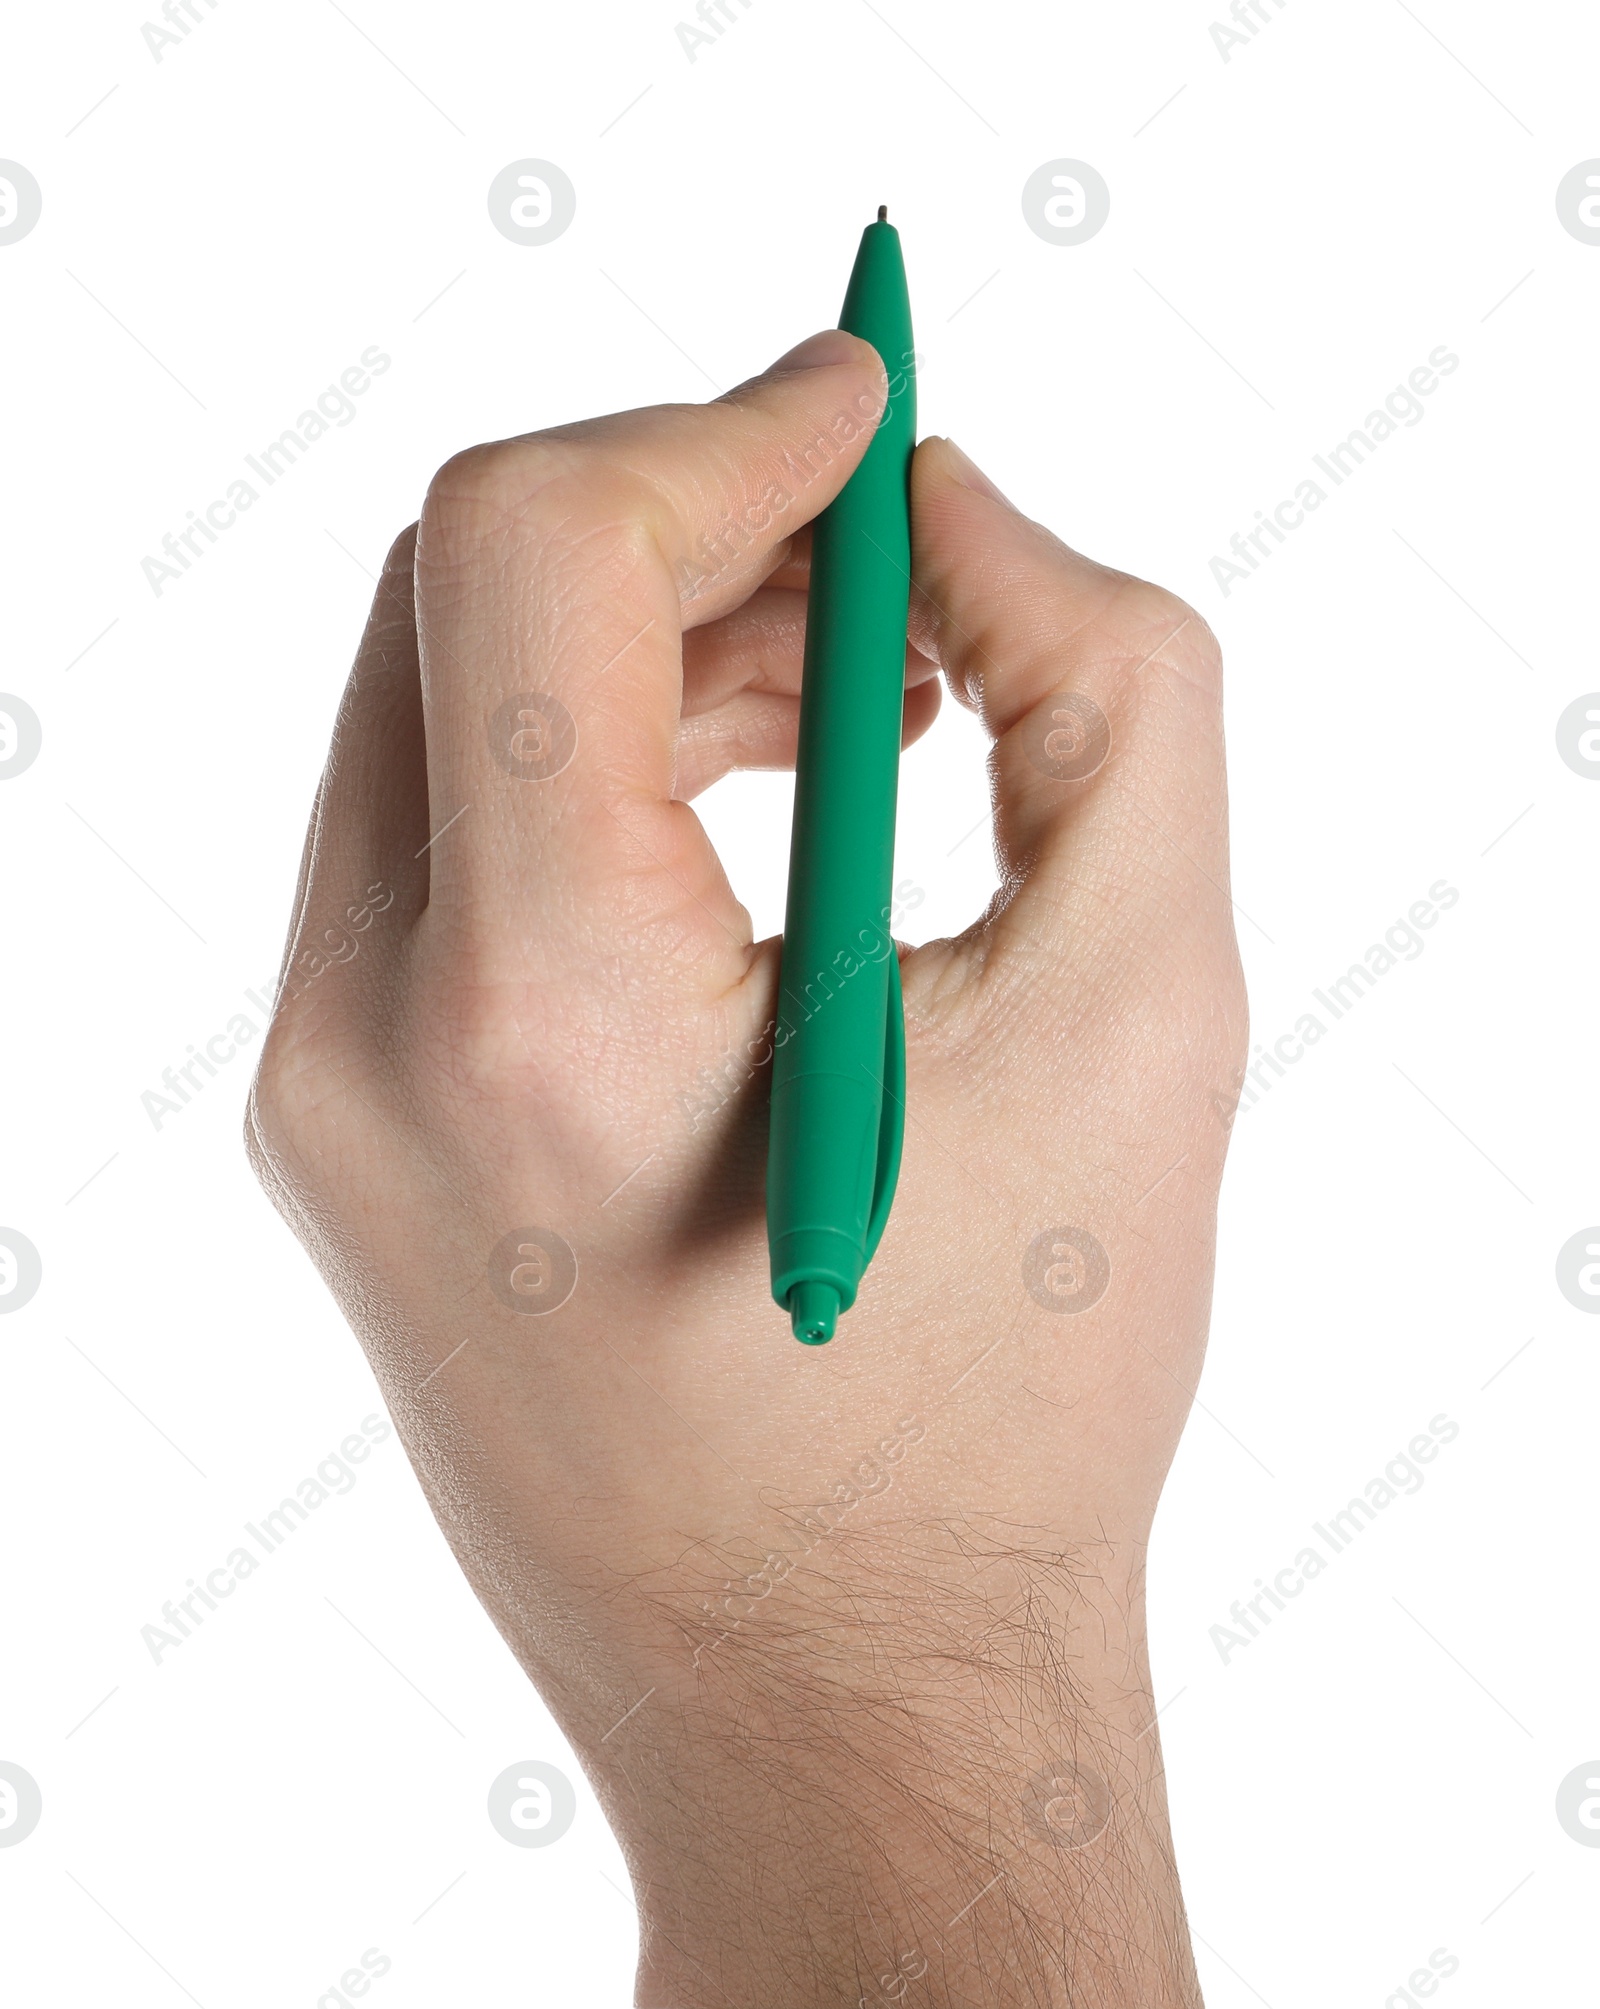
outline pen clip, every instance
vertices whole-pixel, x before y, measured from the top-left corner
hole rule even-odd
[[[874,1190],[865,1243],[863,1269],[872,1261],[887,1222],[895,1194],[903,1149],[905,1082],[905,1042],[903,996],[897,951],[891,947],[888,994],[886,1002],[884,1070]]]

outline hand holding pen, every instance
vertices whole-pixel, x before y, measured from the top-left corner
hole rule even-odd
[[[860,1296],[826,1348],[795,1347],[773,1305],[763,1193],[780,943],[759,940],[690,801],[725,772],[794,764],[813,522],[868,452],[887,382],[873,347],[833,330],[711,405],[630,411],[470,450],[447,462],[389,558],[339,717],[293,916],[289,969],[380,879],[395,895],[352,960],[281,996],[250,1111],[255,1163],[363,1340],[422,1484],[474,1587],[560,1720],[623,1840],[641,1904],[643,2003],[852,2003],[888,1957],[918,1948],[922,2004],[1051,2000],[1069,1946],[1077,2000],[1194,2003],[1144,1655],[1144,1543],[1204,1350],[1225,1093],[1244,1057],[1243,1001],[1229,905],[1219,666],[1210,633],[1181,601],[1078,555],[1012,506],[947,439],[925,439],[913,459],[903,739],[931,724],[941,677],[988,729],[1000,890],[962,932],[904,956],[905,1146],[893,1212]],[[1015,369],[996,357],[995,422],[1018,418]]]

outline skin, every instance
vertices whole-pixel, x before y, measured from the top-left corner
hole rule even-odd
[[[779,944],[758,941],[688,800],[730,769],[793,764],[811,519],[849,477],[883,403],[883,369],[866,344],[829,332],[714,404],[637,411],[466,451],[443,467],[390,556],[345,698],[309,833],[281,994],[247,1117],[251,1158],[363,1342],[427,1496],[471,1583],[579,1754],[628,1856],[642,1919],[638,2003],[656,2009],[842,2004],[1198,2004],[1172,1851],[1145,1650],[1142,1580],[1150,1524],[1202,1364],[1229,1096],[1246,1054],[1245,1008],[1229,899],[1219,657],[1204,622],[1165,591],[1091,563],[1015,510],[948,440],[918,448],[905,738],[927,729],[944,682],[989,728],[1001,891],[963,935],[902,953],[909,1077],[904,1171],[882,1249],[831,1346],[800,1348],[769,1296],[763,1205],[765,1066]],[[509,696],[554,693],[577,727],[571,763],[544,781],[507,773],[488,728]],[[1049,758],[1078,744],[1064,691],[1089,697],[1110,722],[1110,756],[1086,779],[1060,780]],[[1087,1273],[1059,1228],[1087,1230],[1110,1261],[1098,1301],[1062,1310]],[[554,1230],[576,1255],[577,1287],[548,1312],[565,1281],[516,1230]],[[823,430],[834,457],[807,481],[783,467]]]

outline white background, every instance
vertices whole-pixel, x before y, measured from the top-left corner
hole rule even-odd
[[[860,225],[883,200],[904,235],[918,316],[922,430],[952,433],[1021,504],[1085,550],[1174,586],[1215,624],[1227,649],[1238,918],[1258,1039],[1275,1039],[1441,877],[1461,896],[1407,959],[1238,1120],[1225,1189],[1212,1356],[1157,1525],[1150,1608],[1178,1849],[1212,2009],[1379,2006],[1439,1947],[1460,1963],[1437,1993],[1449,2006],[1594,2001],[1592,1915],[1600,1858],[1557,1824],[1557,1784],[1598,1752],[1592,1549],[1598,1325],[1556,1291],[1556,1250],[1600,1215],[1595,1163],[1595,784],[1557,758],[1557,716],[1600,682],[1594,619],[1595,305],[1600,253],[1560,227],[1556,184],[1599,149],[1600,22],[1573,2],[1511,12],[1478,0],[1291,0],[1224,62],[1206,0],[1110,8],[756,0],[690,62],[672,0],[579,8],[222,0],[156,62],[132,4],[18,9],[7,25],[0,144],[44,189],[39,227],[1,252],[5,688],[41,715],[43,754],[0,791],[8,968],[1,1218],[42,1250],[43,1288],[0,1324],[5,1565],[0,1754],[40,1782],[45,1817],[0,1863],[6,1977],[17,2003],[311,2007],[369,1947],[391,1959],[372,2002],[625,2004],[635,1935],[623,1864],[563,1742],[462,1582],[393,1437],[191,1638],[154,1665],[139,1632],[381,1403],[356,1345],[241,1157],[242,1056],[157,1131],[140,1096],[271,985],[326,734],[384,550],[459,445],[639,403],[710,396],[834,317]],[[905,764],[898,872],[925,896],[902,926],[916,940],[962,927],[992,886],[979,730],[953,706]],[[330,435],[158,597],[140,565],[373,343],[393,364]],[[1225,1665],[1210,1631],[1438,1414],[1460,1434],[1324,1575]],[[1225,598],[1209,565],[1442,343],[1461,366],[1324,506]],[[788,789],[763,775],[726,783],[705,806],[760,931],[780,926]],[[578,1818],[559,1846],[510,1848],[484,1815],[489,1781],[534,1757],[579,1779]],[[528,155],[557,161],[577,187],[576,223],[541,249],[496,234],[484,198],[497,170]],[[1112,189],[1109,225],[1076,249],[1041,242],[1019,204],[1026,177],[1063,155],[1094,163]]]

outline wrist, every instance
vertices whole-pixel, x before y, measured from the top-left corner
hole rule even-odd
[[[734,1626],[697,1641],[687,1679],[663,1684],[631,1734],[592,1753],[597,1780],[634,1872],[641,1920],[640,2003],[654,2009],[915,2005],[1041,2003],[1192,2009],[1198,2000],[1173,1861],[1135,1571],[1099,1550],[1093,1558],[958,1541],[947,1531],[887,1538],[882,1530],[838,1543],[826,1571],[797,1569]]]

